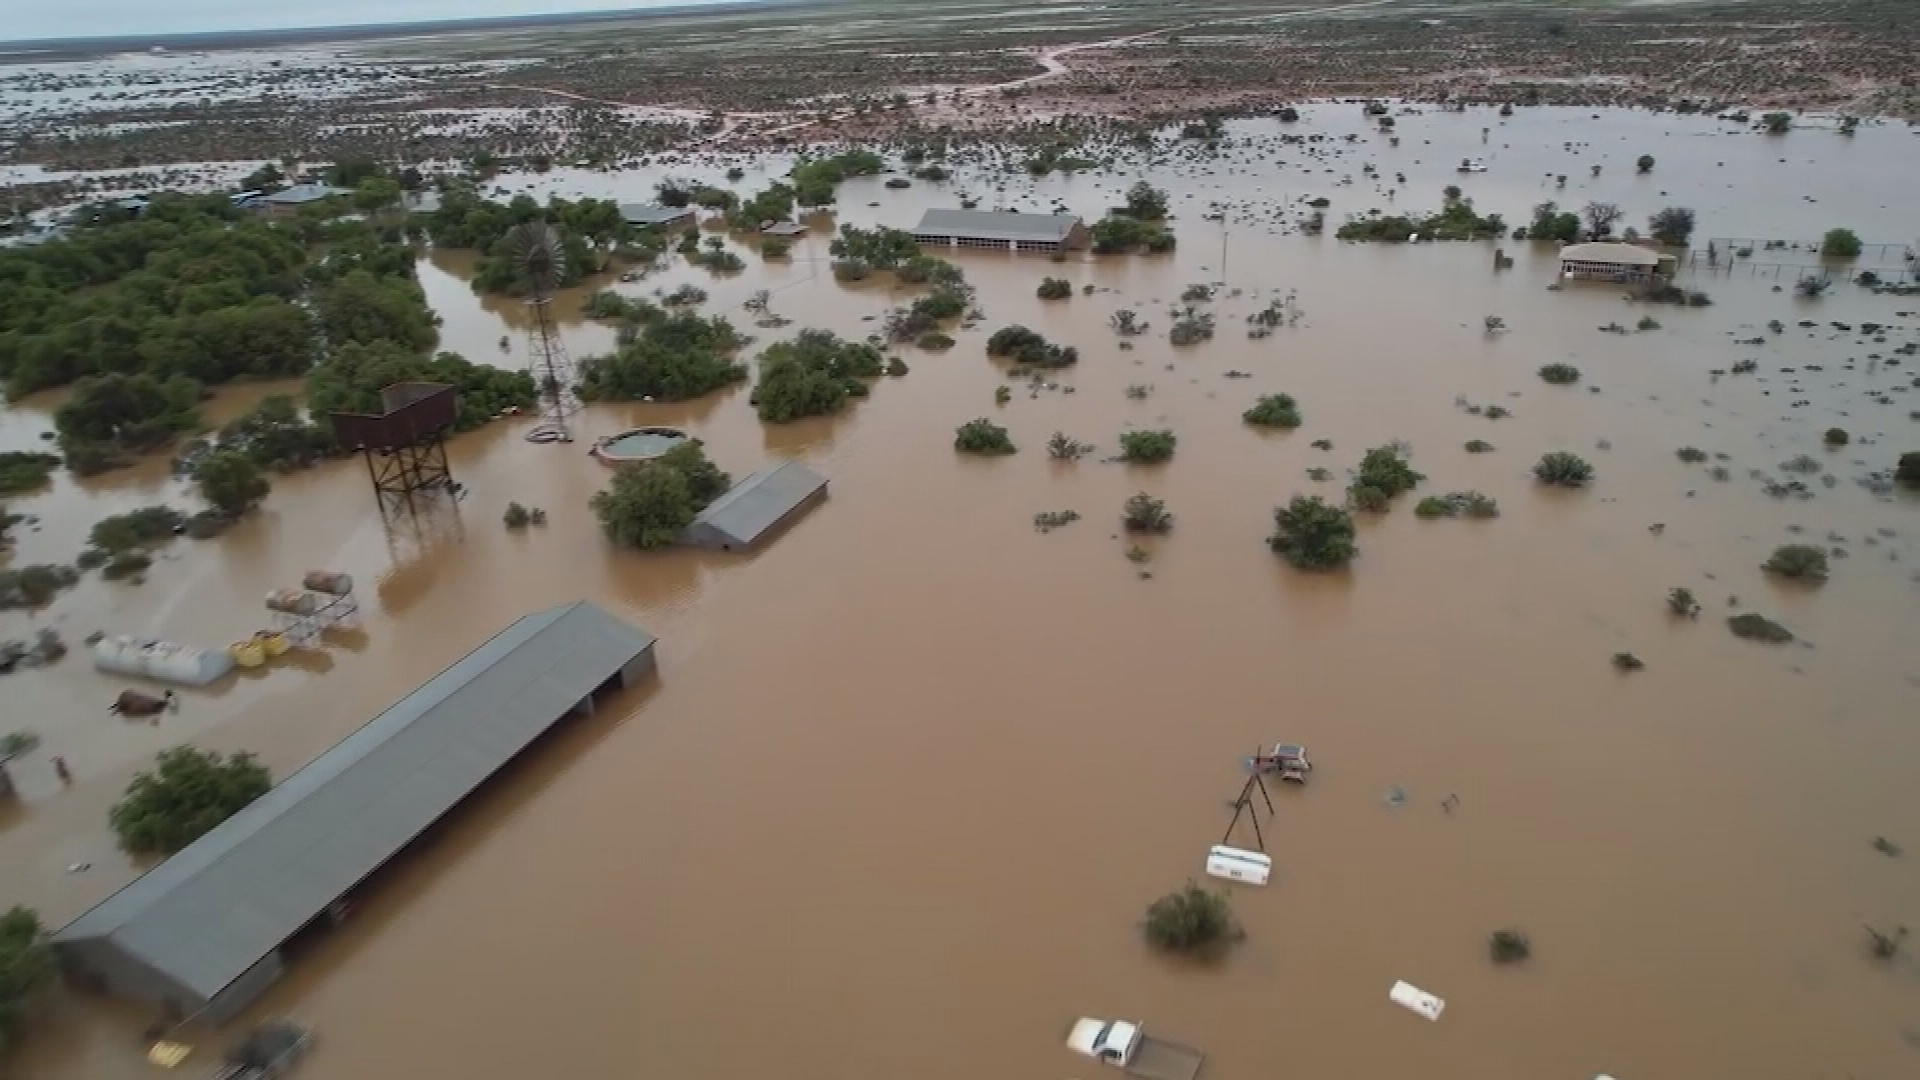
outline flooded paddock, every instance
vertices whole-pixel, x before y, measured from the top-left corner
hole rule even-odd
[[[1920,497],[1875,495],[1856,481],[1918,449],[1920,301],[1841,284],[1812,301],[1755,263],[1818,264],[1807,251],[1766,251],[1679,279],[1712,295],[1710,308],[1632,306],[1607,284],[1553,290],[1553,251],[1505,241],[1516,266],[1496,274],[1490,244],[1355,245],[1330,235],[1349,212],[1435,209],[1446,184],[1520,225],[1535,202],[1617,201],[1633,225],[1667,204],[1698,210],[1697,236],[1812,240],[1839,225],[1872,242],[1913,243],[1914,135],[1894,124],[1766,138],[1710,119],[1576,110],[1404,114],[1388,138],[1283,146],[1280,132],[1365,132],[1358,106],[1326,105],[1293,126],[1240,121],[1220,158],[1052,178],[964,169],[947,185],[847,181],[833,221],[904,227],[966,190],[991,205],[1098,215],[1140,177],[1171,191],[1181,249],[1167,258],[957,254],[987,319],[832,418],[762,426],[742,384],[692,403],[587,406],[569,446],[523,442],[533,418],[502,421],[449,443],[459,505],[383,523],[358,460],[277,478],[264,507],[219,540],[169,545],[139,587],[87,578],[39,615],[0,614],[0,637],[55,624],[74,645],[92,629],[217,645],[258,627],[263,594],[324,566],[364,581],[365,629],[306,661],[189,692],[153,725],[107,715],[122,681],[93,673],[83,654],[6,681],[7,727],[31,726],[45,741],[14,769],[24,799],[0,818],[0,904],[29,903],[57,926],[132,876],[104,821],[132,771],[176,742],[255,751],[282,777],[521,613],[583,596],[659,634],[660,680],[555,737],[365,892],[342,933],[313,942],[255,1012],[294,1014],[321,1036],[301,1078],[622,1076],[1091,1076],[1060,1044],[1074,1016],[1123,1017],[1209,1052],[1208,1075],[1587,1077],[1903,1078],[1920,1065],[1920,966],[1870,959],[1862,930],[1919,918]],[[797,456],[832,479],[832,498],[755,556],[612,551],[585,507],[608,473],[586,453],[595,439],[640,427],[685,429],[733,476]],[[1256,747],[1282,739],[1312,748],[1314,783],[1273,793],[1273,884],[1232,894],[1248,939],[1215,968],[1161,959],[1139,941],[1145,905],[1200,871]],[[833,281],[825,221],[791,255],[721,279],[681,263],[618,290],[637,296],[692,281],[758,343],[811,325],[861,338],[918,289]],[[1427,483],[1361,527],[1350,571],[1302,575],[1266,549],[1274,508],[1296,492],[1338,497],[1365,448],[1404,439]],[[17,530],[13,562],[68,561],[98,517],[184,494],[159,459],[8,504],[40,522]],[[14,1063],[25,1078],[147,1077],[137,1011],[68,999]],[[525,363],[524,307],[467,289],[472,260],[437,252],[419,265],[447,347],[493,364]],[[734,158],[638,171],[502,177],[506,189],[639,200],[665,175],[716,180]],[[1013,322],[1080,349],[1081,361],[1034,389],[983,355],[986,335]],[[1166,341],[1167,308],[1197,282],[1220,282],[1215,340],[1178,349]],[[1776,545],[1802,541],[1845,551],[1820,587],[1778,583],[1758,569]],[[1141,489],[1165,500],[1176,526],[1131,563],[1119,506]],[[1499,500],[1494,521],[1417,520],[1419,495],[1472,489]],[[997,460],[955,455],[953,428],[981,415],[1007,427],[1020,452]],[[1175,459],[1151,468],[1105,463],[1123,430],[1175,431]],[[1587,491],[1543,489],[1528,470],[1549,450],[1576,451],[1597,469]],[[584,287],[555,305],[575,357],[612,348],[612,328],[579,319]],[[1261,393],[1297,397],[1305,425],[1268,435],[1239,419]],[[52,404],[35,398],[0,413],[5,447],[35,446]],[[1808,499],[1769,497],[1762,482],[1801,453],[1817,459]],[[1726,614],[1768,614],[1801,640],[1771,647],[1732,637]],[[1399,978],[1448,1000],[1436,1025],[1390,1005]],[[1515,969],[1488,963],[1488,934],[1524,929],[1535,957]],[[1291,293],[1304,317],[1253,341],[1245,317]],[[763,288],[788,330],[753,330],[741,303]],[[1325,237],[1291,231],[1309,196],[1331,198]],[[216,423],[274,388],[227,388],[205,413]],[[1056,429],[1099,447],[1075,465],[1046,457]],[[1107,318],[1125,307],[1152,325],[1124,351]],[[1697,621],[1668,614],[1670,587],[1689,586],[1706,607]],[[548,511],[544,528],[503,529],[509,500]],[[1535,369],[1559,360],[1581,369],[1577,385],[1549,386]],[[789,162],[766,158],[735,189],[755,191]],[[1068,508],[1082,520],[1042,534],[1032,516]],[[1035,299],[1043,275],[1069,279],[1070,300]],[[1409,177],[1391,201],[1361,168]],[[77,782],[63,791],[48,756],[67,758]],[[1468,413],[1460,400],[1509,408],[1506,420]],[[1624,675],[1608,659],[1626,650],[1647,666]],[[1891,859],[1869,845],[1880,834],[1910,849]],[[1661,329],[1605,334],[1649,313]]]

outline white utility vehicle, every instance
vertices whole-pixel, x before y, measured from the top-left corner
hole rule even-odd
[[[1128,1074],[1148,1080],[1193,1080],[1200,1070],[1205,1055],[1200,1050],[1146,1035],[1140,1025],[1131,1022],[1081,1018],[1074,1025],[1067,1038],[1068,1047],[1077,1052],[1119,1067]]]

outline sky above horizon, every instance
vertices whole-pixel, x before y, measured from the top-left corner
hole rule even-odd
[[[66,3],[35,4],[22,0],[0,23],[0,40],[22,41],[89,37],[119,37],[306,28],[640,9],[728,2],[724,0],[336,0],[312,4],[272,4],[251,0],[70,0]]]

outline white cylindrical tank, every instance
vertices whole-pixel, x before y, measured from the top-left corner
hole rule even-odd
[[[206,685],[232,670],[233,660],[226,652],[133,636],[108,636],[90,646],[96,668],[102,671],[188,685]]]

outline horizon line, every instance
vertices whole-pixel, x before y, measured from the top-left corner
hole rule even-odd
[[[679,0],[662,6],[399,21],[236,30],[215,30],[119,35],[111,34],[0,40],[0,63],[17,62],[31,52],[117,52],[158,47],[220,47],[223,43],[272,45],[405,36],[454,30],[608,21],[689,14],[719,7],[731,9],[801,6],[822,0]]]

